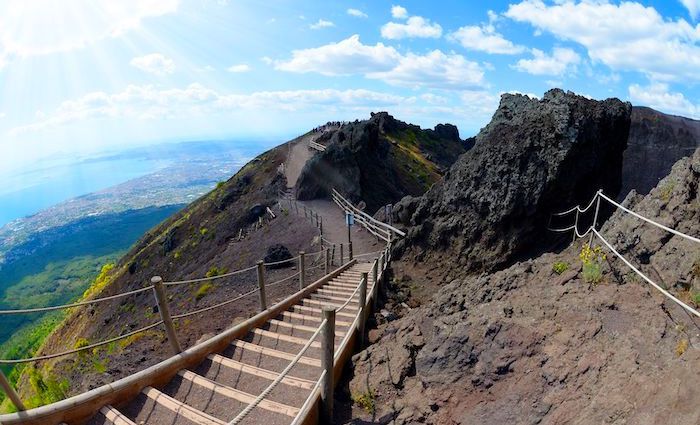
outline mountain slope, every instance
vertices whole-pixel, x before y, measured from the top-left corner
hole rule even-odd
[[[439,180],[444,173],[470,145],[460,139],[457,128],[449,124],[439,124],[433,129],[424,130],[417,126],[401,122],[385,112],[373,113],[370,119],[347,124],[321,134],[315,141],[327,146],[326,151],[315,155],[305,166],[297,182],[296,191],[298,199],[303,200],[329,197],[333,187],[354,201],[364,201],[372,214],[384,205],[396,202],[406,195],[420,196],[433,184]]]

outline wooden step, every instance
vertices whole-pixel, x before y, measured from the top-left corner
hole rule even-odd
[[[314,316],[306,314],[295,312],[286,311],[281,313],[279,317],[281,317],[284,319],[292,319],[312,322],[316,323],[320,323],[322,320],[322,318],[318,316]],[[344,321],[336,319],[335,323],[336,327],[341,326],[346,328],[351,326],[352,322],[348,321]]]
[[[273,372],[237,361],[217,354],[208,355],[208,359],[215,363],[234,370],[243,372],[252,375],[260,377],[264,379],[272,381],[276,379],[279,374],[275,372]],[[281,382],[284,384],[295,387],[309,390],[313,388],[315,382],[305,379],[288,376],[283,378]]]
[[[112,406],[108,405],[100,408],[100,413],[105,417],[109,424],[116,425],[137,425]]]
[[[265,337],[270,338],[281,341],[289,342],[303,346],[308,342],[308,340],[297,337],[292,336],[258,328],[256,328],[251,331],[251,333]],[[310,346],[316,348],[321,348],[321,343],[317,341],[313,341]]]
[[[151,387],[146,387],[142,392],[149,398],[159,405],[197,424],[206,425],[225,425],[225,422],[205,413],[191,407]]]
[[[249,404],[255,400],[257,396],[252,395],[218,383],[210,380],[187,370],[178,371],[178,375],[184,379],[216,393],[245,404]],[[283,414],[293,418],[298,414],[299,409],[294,407],[285,405],[281,403],[263,399],[258,405],[260,408],[277,413]]]
[[[317,306],[320,308],[327,305],[339,308],[343,306],[344,302],[334,302],[311,299],[306,299],[302,300],[303,303],[312,307]],[[348,304],[343,311],[348,311],[352,312],[358,310],[358,306],[356,305]]]
[[[309,295],[311,297],[318,300],[325,300],[333,302],[338,302],[343,303],[347,301],[349,297],[345,297],[321,293],[317,292]],[[350,303],[357,303],[357,297],[353,297]]]
[[[274,349],[243,341],[237,340],[230,344],[242,350],[246,350],[290,361],[294,359],[296,355]],[[303,356],[299,359],[298,363],[316,367],[321,367],[320,360]]]

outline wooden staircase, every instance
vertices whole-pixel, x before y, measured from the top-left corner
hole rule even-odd
[[[222,352],[209,354],[197,367],[179,370],[173,379],[160,388],[146,387],[133,399],[116,406],[105,406],[87,423],[124,425],[135,424],[169,424],[226,424],[234,418],[269,385],[300,351],[322,322],[322,305],[342,306],[352,295],[352,301],[336,315],[336,351],[350,329],[359,309],[359,293],[352,294],[360,284],[362,273],[369,273],[367,293],[371,293],[374,285],[370,263],[360,263],[352,266],[313,291],[290,308],[269,320],[262,326],[251,329],[244,337],[235,340]],[[241,423],[273,425],[290,424],[313,390],[321,374],[320,341],[315,341],[306,353],[274,390],[248,414]]]

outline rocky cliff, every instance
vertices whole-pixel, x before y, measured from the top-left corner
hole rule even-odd
[[[449,124],[439,124],[433,129],[424,130],[419,127],[397,120],[385,112],[373,113],[370,119],[346,124],[337,129],[323,133],[316,141],[327,146],[326,151],[315,155],[305,166],[297,182],[296,191],[298,199],[305,200],[328,197],[333,187],[354,201],[364,201],[370,214],[388,203],[393,203],[407,195],[421,195],[433,184],[441,178],[444,173],[466,149],[470,145],[460,139],[457,128]]]
[[[689,155],[700,146],[700,121],[665,114],[646,107],[638,107],[634,106],[632,112],[630,134],[623,159],[622,186],[619,196],[621,200],[633,189],[640,194],[647,194],[664,177],[668,175],[673,164],[680,159]]]
[[[394,262],[394,279],[385,313],[376,315],[378,327],[369,334],[375,343],[355,357],[352,379],[347,386],[346,398],[364,402],[338,416],[338,422],[350,418],[396,424],[423,423],[458,424],[468,423],[557,424],[652,424],[657,423],[700,424],[698,380],[700,376],[699,322],[631,272],[609,252],[601,262],[601,273],[594,281],[584,276],[579,254],[586,237],[558,253],[548,253],[491,274],[473,275],[465,268],[453,268],[454,278],[419,306],[412,295],[424,286],[435,287],[425,275],[412,273],[412,262]],[[618,211],[600,231],[631,260],[679,297],[697,308],[700,301],[700,248]],[[682,159],[648,196],[631,195],[625,203],[639,212],[679,230],[698,236],[700,229],[700,151],[691,159]]]
[[[616,99],[595,101],[556,89],[548,92],[539,100],[520,95],[505,94],[490,123],[476,136],[475,147],[460,157],[440,181],[418,200],[405,199],[397,209],[397,218],[408,225],[408,236],[397,246],[397,252],[415,260],[437,266],[442,262],[446,268],[457,266],[463,271],[492,270],[522,255],[532,255],[531,249],[543,246],[547,236],[546,227],[550,213],[590,199],[599,187],[612,194],[617,194],[620,188],[622,156],[629,133],[631,106]]]

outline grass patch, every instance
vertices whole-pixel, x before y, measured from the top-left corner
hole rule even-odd
[[[558,275],[560,275],[569,269],[569,264],[565,262],[555,262],[552,267],[553,272],[557,274]]]
[[[376,409],[376,396],[373,390],[369,389],[368,391],[361,393],[353,394],[352,399],[355,404],[360,407],[368,413],[374,416]]]
[[[214,286],[209,282],[205,282],[198,288],[195,294],[195,299],[198,301],[208,294],[212,290]]]
[[[676,348],[675,349],[675,354],[679,357],[683,355],[687,350],[689,343],[687,339],[681,339],[677,344]]]

